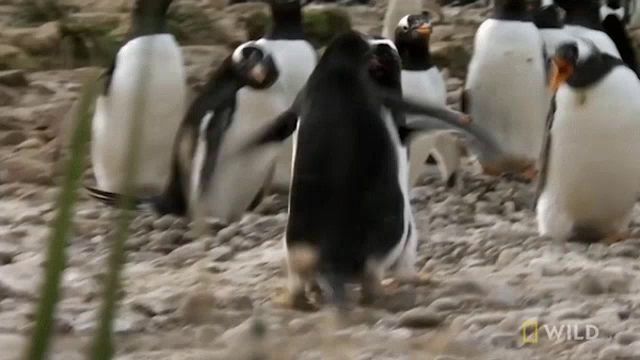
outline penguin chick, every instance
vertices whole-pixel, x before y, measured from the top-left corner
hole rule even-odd
[[[536,206],[539,234],[562,240],[589,242],[601,241],[612,242],[624,239],[640,180],[640,167],[635,156],[640,152],[640,123],[636,120],[640,110],[640,103],[629,100],[628,95],[640,92],[640,82],[635,75],[621,60],[599,50],[595,45],[581,41],[560,45],[553,59],[554,71],[551,86],[555,93],[555,109],[548,114],[546,139],[541,158],[541,172],[537,189]]]

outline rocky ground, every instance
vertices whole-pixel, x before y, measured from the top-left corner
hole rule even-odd
[[[633,239],[614,246],[557,243],[537,235],[534,214],[528,208],[533,191],[530,185],[482,177],[469,165],[462,177],[461,190],[446,190],[437,176],[428,174],[422,186],[413,189],[413,203],[420,232],[419,269],[432,277],[424,286],[402,286],[379,308],[355,308],[350,318],[337,324],[330,310],[305,314],[280,307],[285,275],[280,241],[286,220],[283,197],[272,197],[255,213],[232,225],[211,223],[209,236],[197,237],[186,220],[141,213],[132,225],[120,312],[116,324],[119,360],[298,359],[604,359],[640,359],[640,211],[632,225]],[[84,81],[96,69],[48,70],[43,68],[0,72],[0,333],[0,360],[18,359],[32,325],[49,232],[57,191],[51,173],[53,153],[63,120]],[[83,196],[77,208],[75,232],[69,247],[69,266],[64,277],[64,297],[56,317],[56,342],[51,358],[61,360],[81,359],[93,331],[115,212]],[[460,9],[445,8],[446,23],[438,25],[434,38],[434,49],[442,64],[448,67],[451,104],[456,104],[474,29],[482,19],[487,9],[471,7]],[[527,319],[552,326],[571,325],[578,329],[578,335],[587,335],[587,324],[598,328],[597,339],[558,341],[549,338],[541,327],[539,344],[523,344],[520,328]],[[0,1],[0,56],[9,46],[24,57],[44,58],[6,35],[20,31],[31,36],[42,27],[14,28],[10,20],[19,2]],[[204,77],[210,66],[226,54],[225,44],[197,44],[184,47],[193,84]],[[380,30],[381,5],[349,8],[355,27],[374,33]],[[93,1],[86,8],[94,12],[73,16],[93,18],[121,18],[127,3]],[[214,13],[216,2],[194,1]],[[242,13],[242,8],[226,9],[225,15]]]

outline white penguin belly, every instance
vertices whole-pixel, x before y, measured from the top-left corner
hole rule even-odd
[[[445,182],[458,169],[460,157],[458,142],[454,135],[447,131],[433,131],[416,135],[411,139],[409,155],[409,167],[410,185],[415,184],[424,169],[425,160],[429,154],[433,154],[437,160],[438,168],[443,179]],[[442,75],[435,66],[426,71],[402,71],[402,80],[403,96],[408,99],[424,105],[446,106],[447,94],[446,84]],[[408,119],[409,123],[413,117],[409,115]]]
[[[277,40],[261,39],[256,42],[263,45],[269,49],[274,56],[276,64],[280,72],[277,84],[284,89],[287,104],[291,105],[302,88],[303,88],[314,69],[317,62],[317,54],[314,48],[305,40]],[[287,191],[290,185],[292,166],[292,139],[297,136],[297,130],[290,139],[283,142],[282,149],[277,158],[272,182],[272,186],[280,191]]]
[[[565,25],[565,30],[575,37],[580,38],[586,39],[592,41],[600,51],[606,53],[615,57],[620,58],[620,54],[615,44],[611,38],[605,33],[601,31],[587,28],[581,26],[571,25]]]
[[[544,133],[544,125],[549,104],[549,96],[545,84],[545,68],[543,56],[543,44],[538,30],[532,23],[513,21],[501,21],[490,19],[482,24],[476,34],[473,56],[469,68],[466,84],[470,105],[470,113],[475,122],[493,134],[508,154],[534,159],[538,157]]]
[[[112,192],[121,192],[124,178],[125,166],[130,157],[129,146],[137,98],[142,100],[139,120],[141,137],[138,141],[139,153],[134,181],[134,188],[139,196],[155,195],[164,190],[168,181],[175,137],[184,115],[186,96],[186,80],[181,51],[172,35],[165,34],[140,37],[130,41],[121,48],[117,56],[117,61],[108,95],[99,97],[92,125],[92,161],[98,188]],[[139,85],[140,71],[146,67],[147,77],[147,84],[144,88]],[[143,97],[137,97],[137,91],[144,91]]]
[[[409,175],[407,150],[401,143],[398,132],[391,114],[386,108],[382,115],[387,129],[394,145],[398,168],[398,182],[403,198],[403,232],[396,245],[382,262],[381,266],[385,270],[395,266],[395,273],[402,275],[411,275],[415,270],[414,268],[417,255],[417,232],[410,202],[409,183]]]
[[[269,127],[274,119],[287,109],[288,105],[281,95],[280,89],[275,85],[269,89],[263,90],[241,89],[237,95],[236,110],[230,127],[226,131],[216,159],[215,169],[210,184],[204,184],[208,189],[203,198],[198,201],[201,205],[197,216],[214,217],[230,221],[239,219],[265,185],[274,165],[275,159],[282,146],[280,144],[260,146],[247,152],[244,147],[249,141]],[[245,152],[239,155],[239,151]]]
[[[564,240],[570,235],[574,226],[589,226],[606,233],[616,232],[627,226],[628,219],[634,203],[640,180],[640,164],[637,160],[637,155],[640,151],[640,124],[638,120],[640,104],[628,100],[628,94],[637,94],[640,90],[640,84],[631,71],[619,66],[599,84],[588,90],[588,94],[563,86],[557,94],[557,110],[552,131],[552,139],[546,184],[538,202],[537,213],[540,233]]]

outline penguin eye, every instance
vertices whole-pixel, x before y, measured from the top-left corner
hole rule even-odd
[[[408,31],[409,30],[409,26],[405,25],[404,25],[400,28],[404,31]]]

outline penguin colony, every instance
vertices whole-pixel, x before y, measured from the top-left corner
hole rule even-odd
[[[134,179],[133,196],[137,204],[149,204],[160,214],[172,213],[197,220],[212,217],[232,222],[257,205],[275,184],[289,189],[288,224],[282,241],[287,257],[289,301],[297,309],[312,309],[316,305],[310,295],[327,295],[341,310],[347,307],[346,284],[360,283],[363,303],[371,303],[383,295],[381,280],[390,272],[396,280],[419,281],[415,268],[418,235],[409,200],[410,185],[430,156],[438,165],[444,180],[452,186],[463,150],[476,156],[484,173],[496,175],[512,174],[526,181],[536,181],[535,209],[540,233],[560,240],[613,243],[624,239],[640,181],[640,164],[635,160],[640,151],[640,103],[627,100],[629,95],[640,93],[637,63],[624,25],[629,16],[618,1],[561,0],[533,9],[526,0],[495,0],[492,15],[477,30],[460,112],[447,108],[445,80],[431,61],[429,42],[434,25],[433,13],[420,10],[400,15],[394,1],[385,19],[386,37],[371,37],[353,31],[337,36],[320,57],[303,36],[301,0],[268,0],[275,24],[265,38],[239,45],[213,74],[194,102],[186,104],[186,83],[180,47],[166,29],[166,13],[172,0],[135,0],[131,35],[104,76],[105,89],[97,101],[93,125],[92,160],[98,187],[87,189],[94,198],[114,205],[122,196],[122,177],[134,115],[141,125],[140,160]],[[150,79],[141,100],[136,79],[143,66]],[[136,100],[148,103],[135,115]],[[392,30],[388,23],[391,17],[399,18]]]

